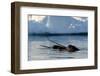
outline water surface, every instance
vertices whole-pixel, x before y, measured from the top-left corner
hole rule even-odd
[[[88,57],[88,40],[87,35],[82,35],[84,36],[78,35],[68,35],[64,36],[66,35],[62,36],[47,36],[49,37],[45,36],[39,36],[29,35],[28,38],[28,58],[29,62],[31,60],[45,60],[60,59],[83,59]],[[53,46],[55,43],[50,42],[48,39],[48,37],[51,41],[52,40],[65,46],[69,46],[67,45],[71,44],[76,46],[81,50],[76,52],[70,53],[66,51],[62,51],[51,49],[45,48],[40,45]]]

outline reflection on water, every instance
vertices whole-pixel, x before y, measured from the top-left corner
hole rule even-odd
[[[88,42],[87,38],[88,40],[87,36],[78,36],[80,35],[74,36],[76,35],[72,36],[67,36],[69,35],[63,36],[47,36],[49,37],[45,36],[32,36],[32,35],[30,36],[29,34],[28,39],[28,60],[45,60],[60,59],[78,59],[87,58],[88,56]],[[51,49],[45,48],[39,45],[42,45],[51,46],[55,44],[55,43],[50,42],[48,39],[49,38],[51,40],[56,41],[56,42],[64,45],[65,46],[69,46],[67,45],[71,44],[76,46],[81,50],[76,52],[70,53],[66,51],[62,51]]]

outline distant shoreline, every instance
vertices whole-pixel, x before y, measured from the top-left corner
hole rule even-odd
[[[83,35],[88,35],[88,33],[30,33],[32,34],[28,34],[28,35],[41,36],[58,36],[71,35],[76,35],[74,36],[79,35],[85,36]]]

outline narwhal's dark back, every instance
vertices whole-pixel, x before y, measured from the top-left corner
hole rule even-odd
[[[69,51],[74,52],[74,51],[78,51],[80,49],[75,46],[73,45],[68,45]],[[71,49],[71,50],[70,51],[70,49]]]

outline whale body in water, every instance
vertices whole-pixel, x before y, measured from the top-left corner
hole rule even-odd
[[[72,52],[79,51],[79,48],[73,45],[68,45],[67,47],[59,45],[54,45],[49,47],[49,46],[40,45],[43,47],[55,49],[58,49],[60,51],[65,51]]]

